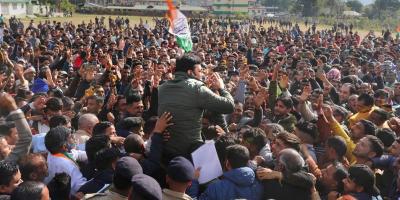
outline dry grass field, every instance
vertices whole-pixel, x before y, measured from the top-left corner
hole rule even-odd
[[[54,17],[50,18],[44,17],[38,17],[33,19],[35,23],[36,24],[37,24],[41,21],[48,20],[52,21],[69,22],[76,24],[84,22],[87,23],[92,19],[93,23],[96,16],[99,18],[103,16],[107,19],[105,19],[106,25],[108,25],[108,18],[110,15],[106,15],[84,14],[79,14],[75,13],[72,17]],[[139,23],[141,18],[145,23],[147,19],[147,21],[150,26],[154,24],[153,20],[153,17],[139,16],[133,16],[119,15],[125,18],[128,17],[131,25]],[[370,30],[356,29],[353,31],[357,31],[362,37],[366,35],[367,35]],[[318,30],[330,28],[332,27],[322,24],[318,24],[317,28]],[[28,25],[31,19],[27,18],[24,18],[20,20],[22,20],[24,24]],[[301,29],[304,30],[306,29],[304,23],[299,23]],[[111,15],[112,19],[117,17],[117,15]]]

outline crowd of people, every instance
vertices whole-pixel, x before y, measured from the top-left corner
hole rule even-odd
[[[213,199],[217,200],[246,199],[252,200],[265,199],[314,199],[398,199],[400,195],[400,46],[400,40],[386,30],[382,35],[371,32],[364,36],[339,26],[323,30],[315,24],[305,26],[286,21],[272,20],[190,19],[193,47],[192,51],[186,52],[177,45],[175,36],[168,32],[168,19],[158,19],[136,23],[110,17],[108,26],[101,17],[87,23],[64,23],[47,20],[36,25],[33,20],[25,27],[14,23],[20,21],[12,17],[13,26],[4,22],[4,33],[0,54],[0,199],[23,200],[53,199],[58,200],[83,199],[131,200],[142,199]],[[210,182],[200,184],[198,180],[205,169],[194,167],[191,153],[208,141],[213,141],[223,174]]]

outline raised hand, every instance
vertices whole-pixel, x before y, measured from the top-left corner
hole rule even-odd
[[[268,168],[258,168],[256,172],[257,178],[261,180],[268,180],[275,179],[279,178],[279,176],[277,172]]]
[[[249,70],[245,68],[244,68],[240,70],[239,75],[240,80],[246,80],[248,78],[249,74]]]
[[[392,130],[396,132],[396,134],[400,134],[400,118],[396,117],[392,117],[390,120],[389,118],[388,125]]]
[[[224,129],[223,129],[218,125],[216,125],[215,128],[217,132],[218,137],[224,135],[225,133]]]
[[[282,74],[281,80],[280,78],[279,84],[282,89],[288,89],[289,85],[289,79],[288,75],[284,74],[283,76]]]
[[[251,88],[256,91],[258,90],[258,84],[256,79],[254,78],[256,77],[250,76],[248,79],[248,84],[250,87]]]
[[[265,101],[268,96],[268,90],[266,88],[262,88],[257,94],[254,98],[254,103],[256,106],[257,107],[261,106]]]
[[[303,88],[303,91],[300,96],[299,99],[301,102],[306,102],[309,98],[311,95],[311,87],[307,86]]]
[[[332,121],[334,120],[333,112],[332,108],[328,105],[324,105],[323,108],[324,116],[325,116],[327,120]]]
[[[322,81],[324,82],[327,81],[327,78],[325,73],[324,72],[320,73],[317,72],[316,74],[317,78],[318,78]]]
[[[113,93],[111,94],[110,94],[107,105],[107,108],[110,109],[114,106],[117,101],[117,98],[115,94]]]
[[[172,117],[171,113],[167,112],[164,112],[157,121],[154,129],[153,132],[158,133],[163,133],[168,127],[173,125],[174,124],[169,121],[171,121],[173,117]]]
[[[273,71],[272,80],[275,81],[277,80],[278,76],[278,74],[284,64],[285,64],[286,60],[285,59],[281,59],[283,60],[279,62],[280,63],[275,64]]]
[[[222,79],[217,72],[216,72],[212,74],[211,79],[212,87],[219,90],[220,89],[224,89],[225,87],[224,83]]]

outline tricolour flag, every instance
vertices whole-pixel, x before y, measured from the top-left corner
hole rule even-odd
[[[169,32],[175,36],[179,47],[185,50],[185,52],[190,52],[192,49],[193,45],[192,43],[190,30],[187,19],[184,14],[177,9],[176,8],[173,4],[172,0],[166,0],[168,7],[168,16],[170,23]]]
[[[396,33],[396,38],[400,38],[400,25],[398,25],[396,30],[397,34]]]

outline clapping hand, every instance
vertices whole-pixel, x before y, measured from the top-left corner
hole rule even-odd
[[[311,87],[307,86],[306,85],[303,89],[303,91],[300,96],[299,99],[301,102],[306,102],[309,98],[311,95]]]
[[[324,104],[323,109],[324,115],[328,121],[330,121],[334,120],[333,111],[331,107],[327,105],[325,106]]]
[[[288,89],[289,85],[289,79],[288,75],[284,74],[279,81],[279,86],[283,89]]]
[[[268,96],[268,90],[266,88],[262,88],[257,94],[254,98],[254,103],[256,107],[258,107],[262,105],[265,101]]]
[[[216,72],[212,74],[211,77],[210,82],[211,80],[212,88],[219,90],[220,89],[224,89],[225,86],[223,81],[222,79],[217,72]]]

